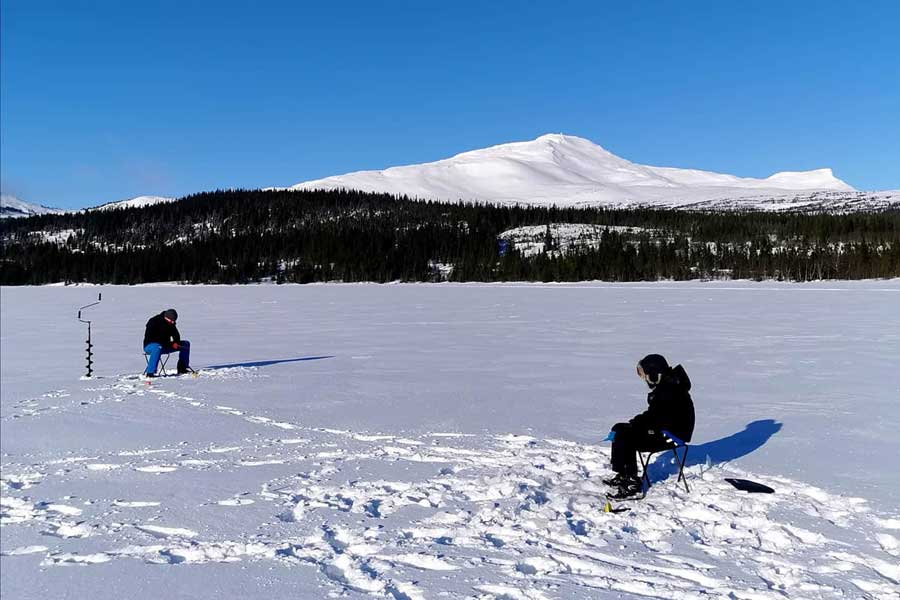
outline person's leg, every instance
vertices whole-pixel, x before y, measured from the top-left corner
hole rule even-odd
[[[182,373],[186,372],[190,370],[190,342],[187,340],[182,340],[179,344],[179,357],[177,365],[177,372]]]
[[[673,446],[665,439],[665,437],[659,432],[650,433],[646,431],[640,432],[633,432],[632,440],[636,451],[647,452],[658,452],[669,449]]]
[[[617,473],[616,477],[604,482],[617,488],[615,492],[608,494],[609,498],[618,499],[631,498],[641,493],[643,488],[642,483],[638,476],[636,446],[635,447],[636,431],[628,424],[618,424],[615,428],[615,434],[612,447],[612,467]]]
[[[162,346],[157,343],[150,343],[144,347],[144,352],[149,355],[147,365],[145,371],[145,375],[156,375],[160,358],[162,351]]]
[[[627,424],[617,424],[616,431],[612,444],[611,461],[613,471],[621,475],[628,477],[637,477],[637,469],[636,452],[634,442],[634,433],[632,428]]]
[[[635,452],[650,452],[654,453],[669,449],[672,447],[661,434],[655,431],[651,433],[645,430],[643,431],[632,431],[632,441]]]

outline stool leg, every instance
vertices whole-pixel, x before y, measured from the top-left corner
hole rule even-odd
[[[642,479],[645,485],[644,490],[644,494],[646,494],[646,490],[650,488],[650,482],[647,468],[654,452],[649,452],[645,460],[642,452],[637,452],[642,466]]]
[[[688,447],[687,445],[683,446],[684,450],[682,457],[678,457],[677,448],[673,448],[673,453],[676,459],[676,463],[678,464],[679,468],[679,476],[677,480],[683,483],[687,493],[691,493],[690,492],[686,478],[683,472],[686,462]]]

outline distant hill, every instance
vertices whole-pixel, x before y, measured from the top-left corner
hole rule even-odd
[[[847,211],[877,209],[900,205],[900,192],[859,192],[837,177],[827,168],[798,172],[784,171],[763,179],[746,178],[706,171],[642,165],[619,157],[586,139],[562,134],[547,134],[530,141],[509,143],[463,153],[436,162],[345,174],[299,183],[289,188],[294,190],[333,189],[350,189],[446,202],[467,201],[500,204],[522,204],[546,206],[627,208],[646,207],[718,210],[815,211]]]
[[[57,214],[65,212],[61,210],[23,201],[12,195],[2,194],[0,197],[0,218],[18,218],[44,214]]]
[[[106,203],[86,210],[112,210],[128,208],[141,208],[158,204],[172,202],[177,198],[154,196],[139,196],[130,199]]]

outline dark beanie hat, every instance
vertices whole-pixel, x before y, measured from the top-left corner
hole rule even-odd
[[[163,316],[173,321],[177,321],[178,315],[176,310],[171,308],[164,311]]]
[[[661,380],[663,374],[668,370],[669,366],[666,360],[662,355],[656,354],[649,354],[639,361],[639,365],[646,375],[650,384],[658,384]]]

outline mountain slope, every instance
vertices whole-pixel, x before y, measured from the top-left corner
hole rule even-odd
[[[13,218],[26,217],[43,214],[56,214],[65,212],[59,209],[51,208],[36,204],[25,202],[12,195],[0,194],[0,218]]]
[[[171,202],[177,199],[170,197],[148,196],[139,196],[125,200],[110,202],[86,210],[100,210],[102,211],[129,208],[140,208],[157,204]]]
[[[376,171],[364,171],[299,183],[290,189],[331,189],[344,188],[387,193],[444,201],[470,201],[500,203],[552,204],[566,206],[591,205],[627,206],[634,205],[686,206],[713,201],[729,200],[729,208],[740,208],[740,204],[758,204],[758,198],[825,191],[855,194],[853,188],[833,175],[830,169],[796,172],[781,172],[764,179],[746,178],[706,171],[641,165],[619,157],[586,139],[559,134],[548,134],[531,141],[511,143],[463,153],[437,162],[397,167]],[[735,206],[734,199],[748,199]]]

